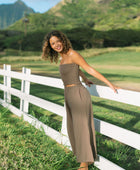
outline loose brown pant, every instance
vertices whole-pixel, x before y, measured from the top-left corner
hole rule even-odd
[[[91,98],[89,93],[85,87],[81,85],[75,85],[77,86],[67,87],[65,89],[65,100],[67,115],[67,128],[69,137],[73,152],[76,157],[78,162],[87,162],[91,163],[94,162],[97,156],[96,145],[95,132],[93,119],[93,115]]]

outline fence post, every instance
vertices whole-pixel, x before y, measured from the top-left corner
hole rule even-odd
[[[61,134],[68,136],[67,131],[67,120],[66,107],[64,103],[64,105],[65,111],[63,116],[62,123]]]
[[[4,101],[7,103],[11,103],[11,95],[9,91],[7,90],[8,91],[4,91]],[[4,86],[11,88],[11,77],[9,76],[4,76]],[[10,73],[11,69],[11,65],[5,65],[4,63],[4,70]]]
[[[21,87],[21,92],[26,93],[24,94],[29,94],[30,92],[30,82],[25,80],[22,80]],[[28,101],[21,99],[20,102],[20,110],[24,112],[28,113],[29,103]],[[24,67],[22,69],[22,73],[27,75],[27,76],[31,74],[31,70]]]

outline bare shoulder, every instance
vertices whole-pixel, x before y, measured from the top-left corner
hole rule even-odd
[[[88,63],[86,62],[82,55],[81,55],[76,51],[72,49],[71,48],[69,55],[71,59],[71,62],[75,63],[80,66],[84,69],[86,70],[87,67],[89,67]]]
[[[71,49],[70,53],[70,57],[73,62],[77,62],[76,61],[83,58],[78,52],[72,49]]]

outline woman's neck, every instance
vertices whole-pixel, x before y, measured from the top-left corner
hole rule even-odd
[[[70,48],[68,52],[64,54],[65,53],[60,54],[61,58],[60,56],[61,63],[71,63],[71,59],[72,49],[71,50]]]
[[[62,58],[69,57],[72,51],[72,49],[70,49],[66,52],[68,53],[60,53],[60,54]]]

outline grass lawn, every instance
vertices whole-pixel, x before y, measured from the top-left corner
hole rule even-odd
[[[100,72],[113,83],[122,88],[131,90],[140,91],[140,85],[139,87],[140,81],[140,47],[126,47],[122,48],[111,48],[91,49],[87,49],[79,52],[85,59],[88,63]],[[32,52],[22,52],[20,56],[17,55],[17,51],[15,52],[17,56],[4,54],[0,55],[0,67],[1,69],[3,64],[9,64],[12,66],[12,70],[16,70],[21,72],[22,67],[30,68],[31,69],[33,74],[35,74],[53,77],[60,77],[59,70],[59,64],[54,64],[56,63],[51,64],[48,62],[42,60],[41,57],[41,52],[36,52],[38,53]],[[98,80],[87,74],[86,74],[90,79],[94,81],[95,84],[105,85],[100,81]]]
[[[93,104],[94,116],[95,117],[119,126],[130,130],[135,132],[140,133],[140,109],[137,107],[125,104],[122,104],[118,102],[113,102],[109,100],[105,100],[97,97],[92,97]],[[134,149],[121,143],[104,136],[96,132],[97,148],[99,154],[128,170],[135,169],[139,169],[140,159],[140,151]],[[62,105],[63,105],[64,101],[63,94],[63,90],[55,88],[48,87],[32,84],[31,89],[31,94],[35,94],[34,95],[56,103]],[[61,129],[62,118],[52,113],[38,107],[30,104],[29,113],[37,118],[44,123],[57,130],[60,131]],[[3,115],[3,119],[1,119],[1,134],[6,133],[11,134],[13,139],[17,140],[19,138],[12,134],[12,129],[13,127],[17,127],[17,131],[21,131],[21,129],[25,129],[23,127],[19,128],[18,123],[18,119],[21,123],[22,120],[13,115],[8,113],[5,114],[4,111],[1,111]],[[68,158],[71,163],[67,167],[77,167],[76,160],[72,156],[72,152]],[[12,96],[12,104],[19,108],[19,101],[16,97]],[[10,144],[8,145],[13,145],[10,137],[5,140]],[[4,126],[9,127],[9,122],[11,122],[12,128],[6,129],[8,128],[3,128]],[[33,132],[31,132],[31,136],[37,140]],[[31,126],[24,122],[22,122],[24,125],[28,125],[30,131]],[[29,138],[25,136],[24,139],[28,143]],[[46,141],[46,145],[48,142],[48,140],[53,141],[49,137]],[[17,123],[13,120],[9,120],[12,118],[16,119]],[[26,146],[26,149],[30,151],[30,147]],[[63,160],[63,166],[66,164],[65,160]],[[90,169],[94,169],[96,167],[91,166]],[[44,163],[40,161],[40,165],[41,163],[44,167]],[[52,161],[56,162],[57,157]],[[53,164],[48,162],[49,166]],[[44,141],[43,147],[46,146]],[[32,128],[33,129],[39,133],[39,131]],[[9,157],[9,162],[12,157]],[[21,132],[21,139],[23,136]],[[56,148],[54,146],[54,153]],[[2,122],[4,118],[5,122]],[[25,146],[23,145],[23,151]],[[35,150],[34,152],[40,152]],[[8,162],[6,166],[9,166]],[[46,91],[46,94],[43,92]],[[2,98],[2,92],[1,95]],[[2,140],[3,142],[3,137]],[[18,145],[17,148],[18,150]],[[44,153],[39,153],[42,154]],[[59,158],[59,153],[58,156]],[[26,159],[25,162],[26,164]]]
[[[61,146],[51,139],[45,135],[45,133],[36,129],[32,126],[22,120],[22,118],[19,118],[12,114],[8,111],[0,106],[0,164],[1,170],[9,169],[14,170],[18,169],[25,170],[33,170],[37,169],[46,170],[54,170],[71,169],[75,169],[72,167],[78,167],[78,165],[75,158],[72,153],[73,152],[70,152],[65,148]]]
[[[64,148],[57,144],[43,133],[23,121],[4,109],[0,105],[0,152],[2,156],[0,158],[0,167],[10,169],[42,169],[47,170],[59,169],[61,170],[78,168],[76,161],[71,152],[69,152]],[[135,90],[139,91],[140,87],[135,86],[140,83],[140,67],[139,69],[140,62],[139,58],[140,54],[139,48],[129,47],[131,48],[95,49],[88,49],[80,52],[88,62],[115,84],[118,84],[127,89],[133,89],[127,84],[133,85]],[[137,107],[96,97],[92,97],[94,114],[95,117],[140,134],[140,108]],[[99,154],[128,170],[136,169],[137,170],[140,168],[140,151],[132,148],[98,133],[96,133],[97,145],[98,154]],[[20,71],[22,66],[32,69],[32,72],[41,75],[56,77],[60,77],[58,69],[58,64],[50,64],[49,62],[45,62],[41,60],[40,56],[17,56],[13,57],[4,55],[0,57],[1,63],[9,64],[12,65],[12,69]],[[63,90],[35,84],[31,83],[31,94],[62,105],[64,104]],[[56,130],[60,131],[62,118],[52,113],[38,107],[30,104],[29,109],[29,113]],[[19,99],[13,96],[12,97],[12,104],[19,108]],[[12,78],[12,87],[20,88],[20,82]],[[103,84],[89,75],[86,75],[97,84]],[[0,98],[3,98],[3,92],[0,90]],[[88,169],[97,169],[93,165]],[[0,83],[4,82],[0,75]],[[1,64],[0,68],[2,68]]]

